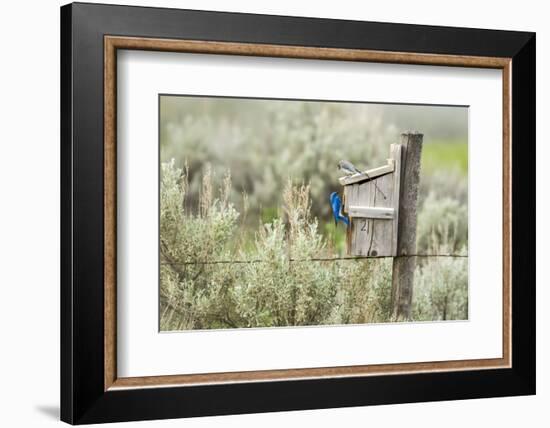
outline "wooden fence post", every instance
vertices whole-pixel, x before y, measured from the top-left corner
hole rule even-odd
[[[406,320],[411,318],[412,298],[413,293],[414,273],[416,265],[416,257],[399,257],[416,254],[417,203],[423,134],[415,132],[401,134],[401,180],[398,219],[398,239],[396,256],[393,260],[392,291],[391,295],[393,311],[393,319],[398,320]]]

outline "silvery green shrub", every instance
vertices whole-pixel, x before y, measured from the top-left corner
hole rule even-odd
[[[242,195],[243,212],[239,213],[231,201],[232,191],[231,177],[226,173],[219,189],[214,189],[212,171],[206,163],[203,169],[198,200],[193,203],[188,200],[189,179],[187,167],[179,168],[172,161],[161,164],[160,214],[160,296],[161,330],[172,330],[340,324],[355,324],[391,321],[391,259],[326,260],[332,256],[332,251],[311,212],[311,188],[307,185],[296,185],[288,180],[281,195],[282,211],[271,221],[259,223],[252,246],[245,245],[241,237],[248,204],[248,195]],[[414,320],[463,319],[467,317],[467,259],[429,260],[418,263],[414,296]],[[437,231],[430,229],[429,251],[449,251],[450,246],[457,246],[451,215]],[[425,220],[434,214],[428,211],[418,217]],[[425,204],[423,210],[435,210],[431,204]]]

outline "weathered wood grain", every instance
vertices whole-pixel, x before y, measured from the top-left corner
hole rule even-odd
[[[340,183],[347,183],[344,187],[344,212],[350,216],[351,224],[348,229],[347,250],[348,255],[359,256],[395,256],[397,247],[397,224],[399,203],[398,199],[400,183],[401,149],[400,144],[393,144],[390,149],[390,155],[386,165],[376,168],[367,171],[369,178],[364,175],[357,174],[353,176],[340,178]]]
[[[387,174],[394,171],[394,164],[393,159],[388,159],[388,163],[385,165],[365,171],[361,174],[358,173],[353,175],[341,177],[339,180],[341,185],[349,185],[373,179],[379,176]]]
[[[398,231],[399,209],[399,198],[401,182],[402,154],[402,149],[400,144],[392,144],[390,147],[390,156],[395,166],[393,175],[394,183],[394,195],[393,199],[394,219],[392,223],[392,256],[397,254]]]
[[[414,276],[416,257],[398,257],[401,256],[414,255],[416,250],[417,203],[420,173],[420,165],[423,137],[421,133],[406,133],[401,135],[402,165],[400,171],[402,176],[399,201],[398,224],[397,256],[393,260],[392,293],[393,317],[397,320],[411,318],[411,312]]]
[[[351,206],[349,208],[349,215],[355,218],[362,218],[381,219],[392,220],[394,217],[394,208],[373,207]]]
[[[356,256],[392,256],[392,249],[393,221],[386,218],[365,217],[364,212],[373,209],[393,209],[394,185],[393,174],[389,173],[371,180],[345,187],[345,212],[349,214],[351,221],[349,245],[349,254]],[[364,211],[357,216],[358,211]]]

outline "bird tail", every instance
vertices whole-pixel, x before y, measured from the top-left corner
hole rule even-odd
[[[341,221],[347,226],[345,227],[349,227],[349,219],[345,216],[341,214],[340,214],[338,218]]]

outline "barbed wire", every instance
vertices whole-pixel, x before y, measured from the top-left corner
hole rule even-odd
[[[291,262],[320,262],[343,261],[374,259],[396,258],[417,257],[428,258],[432,257],[437,258],[439,257],[444,258],[468,258],[468,255],[460,254],[410,254],[412,255],[383,256],[361,256],[351,257],[329,258],[320,258],[298,259],[285,259]],[[268,263],[272,260],[253,259],[249,260],[226,260],[204,261],[174,262],[160,262],[161,265],[198,265],[221,264],[239,264],[262,263]]]

